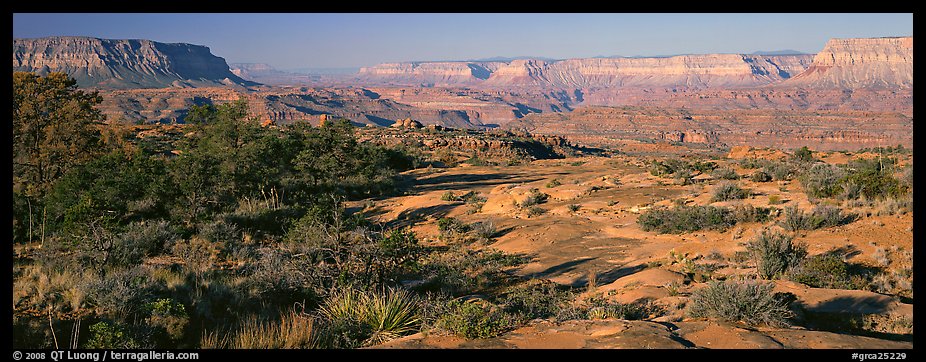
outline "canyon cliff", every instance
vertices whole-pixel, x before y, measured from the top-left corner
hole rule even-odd
[[[223,58],[213,55],[208,47],[182,43],[164,43],[140,39],[102,39],[87,37],[60,36],[31,39],[13,39],[13,70],[46,74],[50,72],[63,72],[76,79],[79,86],[116,89],[212,86],[220,85],[231,86],[244,86],[257,85],[233,74]]]

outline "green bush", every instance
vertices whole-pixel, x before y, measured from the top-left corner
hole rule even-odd
[[[845,183],[849,183],[858,185],[860,194],[871,200],[877,199],[898,198],[907,193],[908,189],[905,184],[900,181],[893,176],[893,172],[895,160],[892,158],[874,158],[872,159],[860,159],[851,161],[848,165],[850,173],[841,180]]]
[[[802,162],[812,162],[816,160],[813,157],[813,151],[804,146],[799,149],[795,150],[792,156],[795,161]]]
[[[860,286],[855,285],[851,276],[848,264],[839,256],[832,254],[820,254],[805,259],[796,267],[791,270],[787,273],[787,278],[794,281],[813,287],[820,288],[843,289],[856,289]]]
[[[747,198],[750,194],[750,192],[739,187],[736,183],[730,182],[724,182],[715,187],[711,198],[711,202],[715,202]]]
[[[89,326],[90,336],[83,347],[91,349],[135,349],[140,347],[131,334],[130,330],[124,326],[119,324],[111,324],[104,321]]]
[[[660,233],[676,233],[690,232],[704,229],[723,230],[735,225],[736,221],[730,209],[711,206],[697,206],[678,205],[674,209],[660,208],[652,208],[641,214],[638,218],[637,222],[644,231],[656,231]]]
[[[760,277],[764,279],[773,279],[778,277],[792,268],[800,264],[803,259],[807,255],[806,246],[792,243],[793,237],[780,232],[764,229],[746,244],[747,252],[750,252],[757,265],[757,272]]]
[[[821,198],[833,197],[839,194],[842,190],[840,181],[846,176],[846,172],[839,167],[823,163],[817,163],[805,171],[799,178],[806,194],[812,197]]]
[[[577,204],[569,204],[568,206],[567,204],[567,209],[571,212],[575,212],[579,210],[581,207],[581,205]]]
[[[773,211],[777,211],[777,209],[770,207],[755,207],[752,205],[743,203],[734,205],[731,210],[733,218],[736,223],[753,222],[765,223],[771,219],[771,215]]]
[[[445,308],[446,312],[435,322],[435,327],[441,330],[447,331],[461,337],[469,339],[482,339],[495,337],[514,328],[517,323],[499,307],[486,302],[451,300]]]
[[[537,319],[549,318],[557,316],[564,307],[572,298],[573,294],[553,282],[545,280],[533,280],[517,286],[507,291],[501,298],[501,304],[505,312],[518,317],[522,321]]]
[[[788,326],[788,319],[794,316],[788,305],[788,299],[780,293],[773,293],[773,284],[760,284],[749,281],[742,281],[728,280],[723,282],[713,281],[708,286],[694,292],[688,302],[688,315],[695,318],[709,318],[732,322],[742,322],[752,326],[767,325],[777,327]]]

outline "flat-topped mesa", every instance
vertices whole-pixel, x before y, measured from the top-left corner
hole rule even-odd
[[[495,62],[403,62],[399,63],[385,63],[370,67],[361,68],[357,76],[359,80],[379,82],[389,82],[413,84],[458,85],[473,84],[485,79],[503,63]]]
[[[498,70],[487,80],[485,84],[500,85],[536,84],[564,88],[587,88],[625,86],[632,87],[711,87],[715,86],[740,87],[763,85],[783,80],[804,70],[810,63],[811,55],[793,55],[771,56],[728,54],[708,54],[704,55],[688,55],[659,58],[602,58],[570,59],[552,63],[537,61],[514,61]]]
[[[81,87],[124,88],[152,88],[178,86],[251,85],[256,84],[244,80],[232,73],[223,58],[213,55],[208,47],[182,43],[162,43],[141,39],[116,40],[85,37],[62,36],[31,39],[13,39],[13,70],[46,74],[50,72],[63,72],[76,79]]]
[[[507,62],[426,62],[388,63],[361,69],[357,79],[370,82],[443,85],[483,85],[489,87],[529,86],[555,88],[644,87],[744,87],[759,86],[781,81],[803,71],[810,65],[812,55],[771,55],[707,54],[666,57],[634,58],[592,58],[551,61],[532,59],[520,59]]]
[[[826,88],[836,87],[852,89],[861,88],[913,88],[913,37],[893,37],[886,38],[831,39],[820,53],[815,56],[810,68],[789,80],[780,84],[781,87]]]

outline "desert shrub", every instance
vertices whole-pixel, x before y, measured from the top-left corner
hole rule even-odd
[[[763,167],[768,161],[762,159],[752,158],[743,158],[738,161],[738,164],[742,167],[746,169],[755,169]]]
[[[823,163],[817,163],[802,173],[799,179],[806,194],[812,197],[821,198],[833,197],[839,194],[842,190],[840,180],[847,174],[839,167]]]
[[[442,194],[440,199],[443,201],[458,201],[458,196],[452,191],[447,191]]]
[[[668,176],[674,176],[679,174],[690,173],[694,170],[693,169],[690,164],[682,160],[672,158],[674,159],[666,159],[661,161],[657,160],[651,161],[648,165],[648,169],[653,176],[665,177]]]
[[[782,203],[782,199],[780,195],[770,195],[769,197],[769,201],[768,201],[770,205],[777,205]]]
[[[145,320],[147,326],[154,329],[153,338],[155,346],[161,348],[165,348],[177,346],[184,337],[185,331],[189,323],[189,317],[183,304],[181,304],[169,298],[163,298],[146,304],[145,309],[149,310],[150,315]]]
[[[718,179],[733,180],[737,180],[740,176],[731,168],[726,167],[722,168],[717,168],[712,171],[711,176]]]
[[[758,207],[748,204],[743,203],[741,204],[736,204],[731,208],[732,216],[736,223],[753,222],[765,223],[770,219],[773,211],[777,211],[777,209],[769,207]]]
[[[714,188],[711,199],[711,202],[723,201],[747,198],[750,194],[750,192],[739,187],[736,183],[730,182],[723,182]]]
[[[581,207],[581,205],[577,204],[569,204],[568,206],[567,204],[567,209],[571,212],[575,212],[579,210]]]
[[[665,309],[647,300],[633,303],[616,303],[603,296],[596,294],[578,303],[573,303],[567,304],[560,308],[555,319],[559,321],[572,320],[622,319],[627,320],[639,320],[646,319],[652,316],[661,315],[665,314]]]
[[[800,230],[810,228],[811,221],[809,216],[805,214],[802,210],[793,205],[785,208],[785,212],[784,219],[781,224],[786,230],[794,232]]]
[[[854,219],[854,215],[845,215],[839,207],[824,204],[820,204],[815,206],[811,214],[810,228],[815,229],[842,225]]]
[[[791,157],[796,161],[808,163],[813,162],[816,160],[813,158],[813,151],[812,151],[806,147],[808,146],[804,146],[799,149],[795,150]]]
[[[138,266],[130,268],[115,270],[98,279],[92,280],[88,285],[87,296],[91,305],[95,306],[101,315],[124,320],[134,314],[142,312],[146,301],[150,299],[154,292],[156,287],[150,275],[145,268]]]
[[[848,165],[849,174],[844,176],[841,180],[845,183],[852,183],[859,186],[859,194],[871,200],[877,199],[898,198],[907,193],[908,189],[905,184],[900,181],[893,176],[893,172],[895,160],[892,158],[876,158],[872,159],[859,159],[851,161]]]
[[[496,234],[498,230],[494,223],[490,220],[485,220],[487,221],[475,222],[469,226],[470,232],[475,238],[478,241],[485,243],[490,241]]]
[[[558,179],[553,179],[546,184],[545,187],[550,188],[554,188],[562,184]]]
[[[526,211],[528,217],[532,217],[541,215],[545,213],[546,213],[546,209],[544,209],[538,206],[529,206]]]
[[[199,237],[192,238],[178,241],[171,247],[171,253],[182,260],[185,271],[202,279],[204,275],[212,269],[214,264],[216,255],[218,250],[216,244]]]
[[[837,226],[842,225],[853,220],[857,216],[850,214],[844,214],[841,209],[835,206],[820,204],[813,209],[811,213],[806,213],[795,206],[785,207],[785,216],[782,225],[787,231],[810,230],[814,230],[819,228]]]
[[[83,347],[93,349],[131,349],[140,348],[132,335],[131,329],[124,325],[116,323],[110,323],[102,321],[89,326],[90,336]]]
[[[414,288],[420,291],[426,291],[441,292],[457,296],[500,285],[511,278],[506,272],[506,270],[520,265],[528,261],[525,257],[513,254],[507,254],[499,251],[487,250],[474,251],[460,246],[455,246],[444,252],[428,254],[421,262],[420,271],[423,281]]]
[[[807,253],[806,246],[792,243],[793,237],[775,230],[764,229],[757,235],[747,243],[746,248],[751,254],[757,266],[757,272],[760,277],[764,279],[774,279],[801,263]]]
[[[165,245],[170,245],[174,243],[178,236],[167,221],[161,220],[160,221],[153,220],[130,223],[116,238],[115,243],[110,252],[110,256],[113,264],[127,266],[140,264],[144,257],[156,255],[162,251]]]
[[[840,257],[830,253],[813,256],[806,258],[798,265],[790,270],[787,274],[788,279],[813,287],[820,288],[849,289],[855,289],[859,286],[854,285],[850,272],[848,264]]]
[[[722,282],[716,281],[712,282],[706,287],[694,292],[688,302],[688,315],[695,318],[710,318],[733,322],[742,322],[753,326],[766,325],[779,327],[788,325],[788,319],[794,316],[789,308],[786,297],[779,293],[773,293],[773,284],[761,284],[749,281],[726,280]]]
[[[452,217],[445,217],[438,220],[437,224],[441,239],[448,240],[457,240],[464,236],[470,229],[468,225],[460,220]]]
[[[768,182],[772,181],[772,176],[768,174],[765,170],[757,170],[750,175],[750,180],[754,182]]]
[[[558,315],[566,303],[570,301],[572,297],[572,293],[553,282],[545,280],[533,280],[528,282],[514,287],[508,290],[500,299],[505,312],[515,316],[520,320],[525,321],[534,319],[549,318]]]
[[[537,188],[531,189],[527,197],[523,201],[518,204],[518,207],[525,209],[547,202],[549,195],[541,192]]]
[[[436,329],[446,331],[461,337],[469,339],[477,339],[492,338],[512,329],[516,326],[516,321],[499,307],[487,302],[450,300],[443,308],[444,312],[436,321],[434,325]]]
[[[680,205],[672,209],[662,208],[652,208],[641,214],[638,218],[637,222],[644,231],[656,231],[660,233],[679,233],[695,231],[703,229],[724,230],[735,224],[735,220],[730,209],[711,206],[694,206]]]

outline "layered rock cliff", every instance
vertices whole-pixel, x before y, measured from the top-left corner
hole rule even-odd
[[[532,59],[521,59],[508,62],[459,62],[389,63],[361,69],[358,81],[426,85],[482,85],[494,87],[535,86],[550,88],[575,89],[609,87],[746,87],[763,85],[781,81],[803,71],[810,65],[812,55],[765,55],[709,54],[654,58],[599,58],[547,61]]]
[[[823,50],[814,56],[812,64],[806,71],[780,84],[781,87],[824,88],[844,88],[848,89],[869,88],[913,88],[913,37],[895,37],[890,38],[832,39],[826,44]]]
[[[498,62],[402,62],[400,63],[385,63],[370,67],[361,68],[357,80],[366,82],[379,83],[390,83],[408,85],[427,85],[431,86],[468,85],[476,84],[486,79],[499,67],[506,63]]]
[[[213,55],[208,47],[182,43],[164,43],[138,39],[122,40],[63,36],[31,39],[13,39],[13,70],[40,73],[63,72],[76,79],[80,87],[92,87],[122,89],[131,88],[191,87],[200,86],[231,85],[247,86],[256,85],[233,74],[223,58]]]

